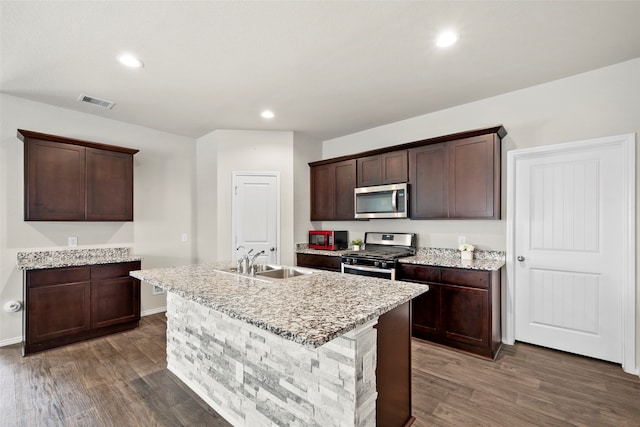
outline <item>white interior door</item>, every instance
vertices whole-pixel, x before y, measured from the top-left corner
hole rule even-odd
[[[279,211],[280,207],[279,186],[279,175],[275,173],[253,173],[233,172],[232,238],[232,259],[236,260],[238,255],[244,254],[243,250],[237,251],[238,246],[243,246],[248,251],[252,250],[252,255],[264,251],[255,261],[259,263],[280,263],[279,250]]]
[[[629,199],[630,178],[626,148],[618,142],[597,144],[585,142],[532,150],[530,155],[522,154],[516,159],[514,191],[508,194],[514,198],[512,271],[515,296],[515,339],[521,341],[619,363],[623,361],[625,327],[634,325],[628,310],[635,311],[635,305],[625,305],[625,299],[636,285],[630,282],[629,251],[634,241],[629,229],[635,218],[634,208]]]

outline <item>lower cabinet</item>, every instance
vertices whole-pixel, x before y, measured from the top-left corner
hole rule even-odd
[[[301,267],[305,267],[339,272],[341,269],[341,258],[338,256],[320,255],[312,254],[296,253],[296,265]]]
[[[501,347],[500,284],[500,272],[400,264],[397,276],[398,280],[429,284],[430,290],[412,301],[412,333],[414,337],[424,339],[494,360]]]
[[[140,319],[140,281],[128,275],[130,271],[140,269],[140,261],[133,262],[36,270],[30,270],[25,273],[25,332],[24,355],[96,337],[137,327]]]

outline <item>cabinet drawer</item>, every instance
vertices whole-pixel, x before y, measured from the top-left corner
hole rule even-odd
[[[420,282],[441,282],[441,269],[436,267],[432,267],[408,264],[400,264],[400,269],[399,280],[415,281]]]
[[[341,271],[341,258],[337,256],[314,255],[312,254],[297,254],[297,265],[300,266],[319,269],[334,271]]]
[[[27,272],[27,287],[33,287],[66,283],[72,283],[89,281],[90,277],[90,266],[83,266],[81,267],[67,267],[51,269],[35,270],[31,270]]]
[[[111,264],[95,265],[91,267],[91,277],[93,280],[100,279],[106,279],[113,278],[124,277],[128,276],[130,271],[139,270],[140,268],[140,261],[135,261],[133,262],[119,263],[115,264]]]
[[[474,271],[455,269],[442,269],[441,278],[442,283],[452,284],[480,288],[489,288],[489,283],[490,273],[483,271]]]

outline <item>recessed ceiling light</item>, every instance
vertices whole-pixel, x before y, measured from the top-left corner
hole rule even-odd
[[[123,65],[134,68],[142,68],[144,65],[142,61],[136,57],[132,55],[128,54],[124,54],[120,56],[119,55],[118,59]]]
[[[436,45],[439,47],[448,47],[456,43],[458,39],[458,35],[455,32],[451,31],[445,31],[438,36],[436,40]]]
[[[261,116],[266,119],[270,119],[274,118],[275,114],[271,111],[270,110],[266,110],[261,112]]]

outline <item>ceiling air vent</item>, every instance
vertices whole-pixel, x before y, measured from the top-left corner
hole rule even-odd
[[[87,95],[82,94],[78,97],[78,101],[85,102],[110,109],[116,104],[113,102],[94,97],[87,96]]]

